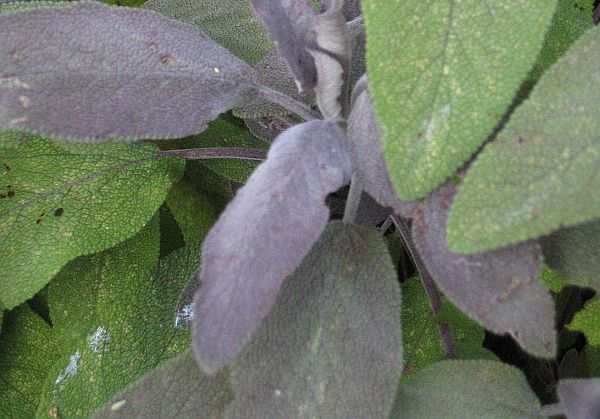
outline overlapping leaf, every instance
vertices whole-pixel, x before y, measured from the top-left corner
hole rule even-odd
[[[197,26],[206,34],[222,46],[226,48],[238,57],[253,65],[260,61],[267,53],[273,49],[273,45],[268,41],[267,34],[262,24],[253,12],[248,0],[149,0],[143,4],[142,8],[152,10],[174,19]]]
[[[73,2],[54,7],[32,9],[0,15],[0,69],[0,128],[31,131],[53,137],[95,140],[149,138],[178,138],[202,131],[208,123],[221,113],[252,99],[250,78],[252,69],[194,27],[146,10],[112,7],[93,2]]]
[[[594,378],[592,379],[568,379],[559,381],[557,392],[563,409],[568,419],[591,419],[600,417],[600,378]]]
[[[454,253],[449,250],[446,243],[446,228],[449,210],[456,191],[454,184],[448,181],[445,185],[433,191],[418,210],[413,222],[414,240],[424,264],[437,284],[451,301],[468,315],[493,332],[502,334],[509,333],[526,350],[536,356],[550,358],[554,357],[556,352],[556,333],[554,329],[554,307],[552,298],[547,288],[537,281],[541,266],[541,253],[539,244],[533,241],[472,255],[463,255]]]
[[[170,158],[157,159],[154,145],[141,143],[86,145],[49,141],[36,137],[26,136],[21,146],[0,150],[0,263],[7,274],[0,277],[0,295],[7,308],[11,308],[31,297],[40,289],[69,261],[78,256],[104,250],[134,235],[151,217],[162,203],[171,184],[180,177],[184,166],[183,160]]]
[[[46,372],[43,400],[37,412],[46,412],[56,408],[62,417],[86,417],[133,381],[162,362],[189,348],[189,330],[178,326],[177,318],[173,311],[180,291],[194,274],[198,264],[197,248],[181,248],[159,262],[158,269],[159,239],[158,217],[154,217],[142,231],[132,239],[102,253],[80,258],[67,265],[50,285],[48,297],[55,338],[60,342],[61,357]]]
[[[156,368],[123,391],[116,396],[100,410],[94,414],[93,418],[119,418],[184,417],[221,418],[226,405],[231,401],[232,395],[229,387],[227,371],[223,371],[213,376],[208,376],[202,373],[195,360],[192,351],[190,350]]]
[[[6,315],[4,328],[0,337],[0,411],[3,417],[12,418],[28,418],[35,417],[42,391],[41,387],[46,373],[58,356],[58,345],[53,336],[50,326],[26,305],[22,305]]]
[[[317,12],[308,0],[250,0],[253,9],[263,22],[269,33],[271,39],[277,46],[279,53],[287,62],[296,80],[299,90],[309,93],[317,84],[317,75],[314,60],[306,46],[312,41],[310,33]]]
[[[529,386],[523,373],[513,366],[493,361],[443,361],[428,366],[409,379],[401,382],[391,418],[432,419],[440,418],[489,419],[505,418],[518,419],[531,419],[539,416],[539,401]]]
[[[547,264],[561,274],[569,283],[583,287],[591,287],[600,293],[600,221],[596,220],[576,226],[559,230],[541,240],[544,257]]]
[[[515,112],[496,140],[486,146],[468,172],[456,198],[448,224],[448,243],[454,252],[475,252],[506,245],[548,234],[555,230],[588,221],[600,216],[600,195],[589,191],[600,189],[600,120],[597,116],[597,110],[600,106],[600,96],[595,93],[600,85],[600,55],[596,53],[600,47],[600,27],[589,30],[545,73],[527,100]]]
[[[362,4],[367,32],[367,61],[376,115],[382,127],[382,144],[392,181],[401,199],[414,199],[422,197],[452,174],[480,145],[493,131],[510,104],[522,81],[531,68],[542,45],[545,31],[552,18],[556,0],[439,1],[434,6],[427,2],[409,1],[365,0]]]
[[[240,349],[270,310],[283,280],[293,272],[323,231],[330,213],[324,202],[326,196],[348,182],[351,174],[351,164],[346,151],[342,132],[333,121],[313,121],[296,126],[286,131],[273,143],[266,161],[257,168],[244,187],[238,190],[235,198],[227,207],[207,237],[203,247],[203,266],[198,278],[203,285],[195,300],[194,348],[203,367],[208,371],[213,371],[225,365]]]
[[[377,231],[355,226],[344,226],[339,222],[332,222],[318,242],[294,274],[285,281],[274,308],[232,367],[232,382],[235,398],[228,413],[234,417],[278,418],[283,417],[346,417],[377,418],[388,417],[401,371],[402,353],[400,322],[400,291],[395,272],[384,241]]]
[[[588,344],[596,346],[600,346],[600,297],[594,297],[592,300],[588,301],[583,309],[576,314],[570,324],[568,325],[569,329],[582,331],[585,335]]]

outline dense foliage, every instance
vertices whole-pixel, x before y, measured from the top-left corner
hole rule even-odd
[[[526,418],[563,415],[570,419],[600,418],[600,233],[600,27],[600,7],[591,0],[441,0],[434,2],[403,0],[161,0],[48,2],[0,0],[0,417],[195,417]]]

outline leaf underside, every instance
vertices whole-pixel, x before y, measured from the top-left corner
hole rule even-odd
[[[385,244],[377,230],[354,226],[345,226],[338,221],[329,224],[321,238],[293,275],[285,281],[274,308],[232,366],[232,382],[235,398],[228,412],[233,417],[279,418],[284,417],[345,417],[378,418],[387,417],[401,371],[402,353],[400,318],[400,290],[394,269]]]
[[[568,379],[559,381],[557,390],[560,401],[566,415],[570,419],[591,419],[600,417],[600,378],[593,378],[589,379]]]
[[[323,231],[329,218],[329,211],[324,202],[326,196],[347,183],[351,173],[351,164],[346,151],[342,132],[334,121],[314,121],[295,126],[282,134],[272,145],[266,161],[258,167],[245,185],[237,191],[236,197],[227,207],[205,240],[202,253],[203,265],[198,277],[203,286],[195,299],[196,312],[193,328],[193,345],[202,367],[208,371],[213,371],[225,365],[240,349],[270,310],[283,280],[294,271]]]

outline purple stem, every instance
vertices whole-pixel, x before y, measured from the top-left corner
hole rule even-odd
[[[263,161],[267,158],[267,151],[259,149],[238,148],[228,147],[216,147],[214,148],[208,148],[186,149],[174,150],[158,151],[157,156],[160,157],[181,157],[190,160],[213,159],[235,159]]]

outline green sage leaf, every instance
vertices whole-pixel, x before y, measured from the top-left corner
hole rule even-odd
[[[588,344],[595,346],[600,346],[600,297],[595,297],[589,301],[588,301],[582,310],[576,313],[568,328],[572,330],[577,330],[584,333]]]

